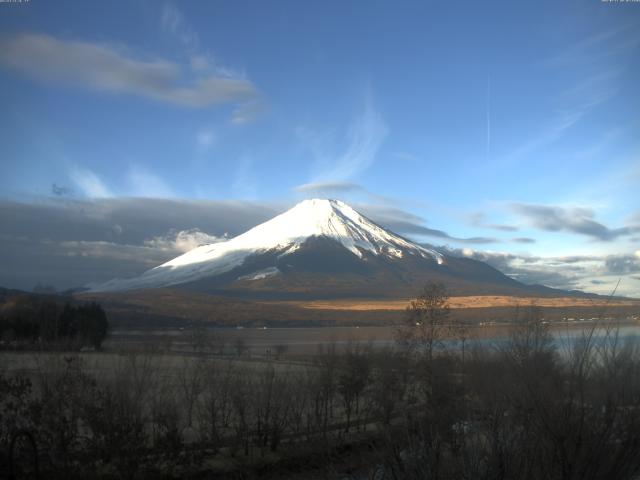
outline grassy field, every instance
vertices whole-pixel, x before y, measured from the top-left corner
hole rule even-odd
[[[144,362],[146,366],[163,372],[164,376],[171,377],[186,368],[191,368],[194,364],[204,362],[212,368],[226,369],[229,365],[249,369],[269,363],[279,368],[288,368],[297,369],[301,367],[301,362],[279,361],[266,362],[264,358],[245,356],[241,358],[231,355],[223,357],[207,355],[198,355],[184,352],[164,351],[157,349],[117,349],[113,342],[110,348],[102,352],[77,353],[73,352],[0,351],[0,371],[11,373],[28,373],[45,372],[50,369],[56,369],[64,364],[65,358],[73,356],[81,361],[84,369],[89,373],[98,375],[102,378],[117,377],[118,373],[129,368],[133,359]]]
[[[633,300],[598,298],[550,297],[485,296],[461,296],[450,298],[449,302],[451,309],[510,307],[533,305],[541,307],[551,307],[555,308],[568,307],[590,307],[594,308],[609,307],[640,307],[640,301]],[[349,299],[279,302],[263,302],[267,304],[278,304],[314,310],[372,311],[381,310],[400,311],[404,310],[411,299]]]
[[[389,325],[401,322],[410,299],[366,299],[253,301],[166,289],[161,289],[154,291],[126,292],[115,294],[84,294],[77,297],[82,300],[94,300],[100,303],[107,311],[111,324],[120,327],[177,327],[199,322],[221,326],[269,327],[361,325]],[[508,296],[467,296],[463,297],[451,297],[450,302],[453,317],[472,323],[492,321],[509,322],[514,316],[517,309],[534,304],[542,308],[545,316],[554,321],[570,318],[587,318],[608,316],[625,317],[638,315],[640,311],[640,300],[589,298],[514,297]]]

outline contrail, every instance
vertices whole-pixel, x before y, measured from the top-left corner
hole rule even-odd
[[[490,112],[491,106],[490,102],[491,98],[490,79],[490,74],[487,77],[487,85],[486,108],[486,160],[489,160],[490,153],[491,135],[491,127]]]

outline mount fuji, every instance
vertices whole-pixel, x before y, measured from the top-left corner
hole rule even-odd
[[[444,282],[452,294],[552,294],[554,290],[539,286],[527,286],[508,277],[486,264],[475,260],[450,256],[407,240],[391,232],[362,215],[345,203],[336,200],[313,199],[303,201],[287,211],[229,240],[200,246],[134,278],[113,280],[89,287],[89,292],[112,292],[169,288],[219,294],[250,295],[254,297],[368,297],[379,296],[390,297],[411,295],[424,281],[433,280]]]

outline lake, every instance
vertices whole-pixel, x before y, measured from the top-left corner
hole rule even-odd
[[[339,348],[355,343],[364,345],[369,344],[375,347],[386,347],[394,345],[398,326],[386,326],[338,327],[331,327],[267,328],[246,328],[240,329],[230,328],[186,329],[114,330],[104,346],[108,348],[117,348],[121,346],[137,347],[151,344],[170,345],[171,350],[182,351],[192,351],[194,344],[200,342],[203,336],[213,337],[218,345],[224,343],[226,352],[234,349],[241,343],[243,349],[253,355],[262,355],[273,354],[277,346],[284,346],[289,354],[306,354],[315,353],[320,345],[327,346],[334,344]],[[586,322],[565,323],[549,325],[552,336],[558,347],[565,347],[593,328],[595,337],[602,339],[607,335],[607,326],[602,322]],[[466,345],[470,347],[474,345],[500,345],[508,340],[512,325],[475,325],[470,327]],[[640,336],[640,325],[634,322],[622,320],[615,322],[608,322],[609,328],[617,328],[617,336],[622,341],[638,340]],[[454,348],[460,343],[454,339],[444,341],[445,348]]]

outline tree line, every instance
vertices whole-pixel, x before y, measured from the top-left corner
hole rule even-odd
[[[33,295],[16,295],[7,299],[0,309],[0,338],[5,346],[16,345],[20,346],[37,344],[41,346],[59,346],[63,348],[78,348],[87,346],[99,349],[107,335],[109,326],[107,317],[103,308],[95,302],[74,305],[57,297]]]

